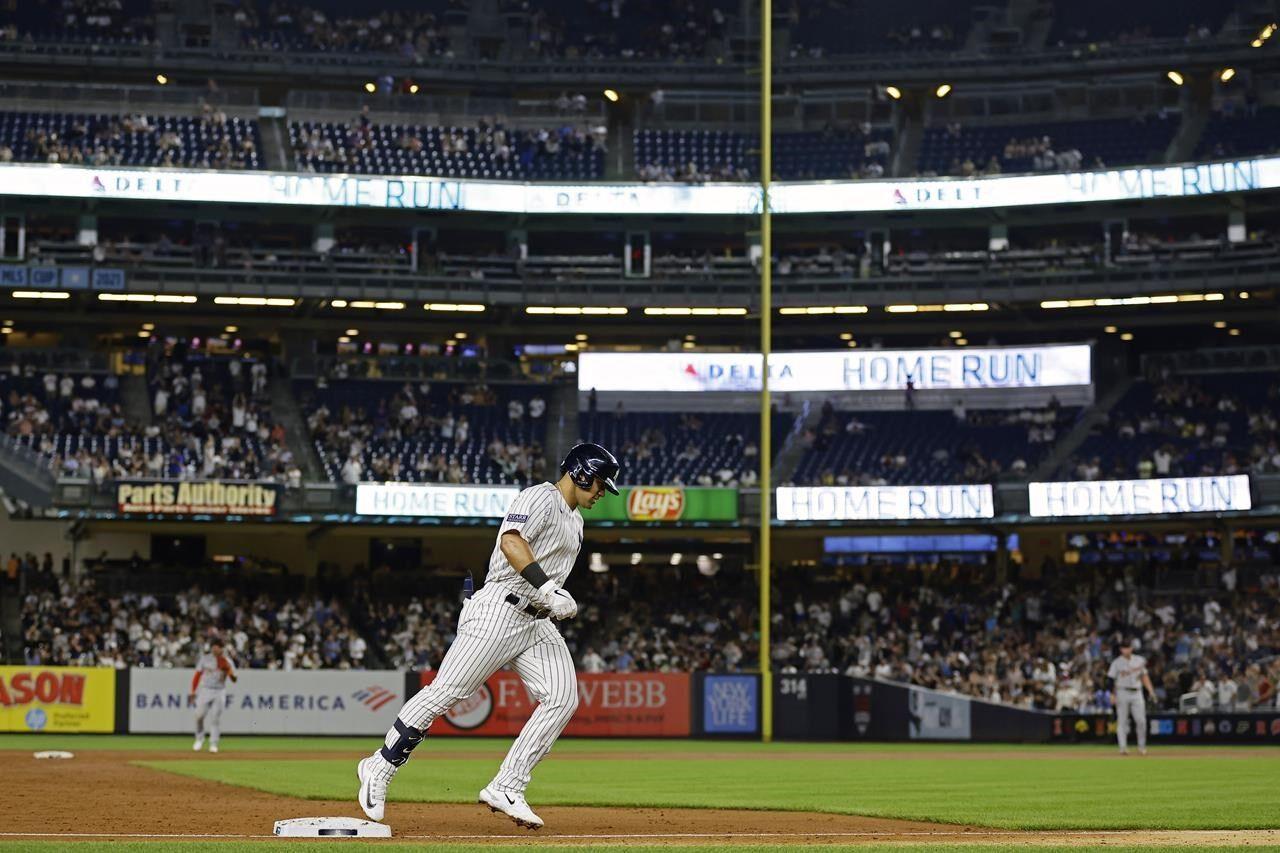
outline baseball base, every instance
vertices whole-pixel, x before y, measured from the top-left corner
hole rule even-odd
[[[389,838],[392,834],[389,825],[348,817],[305,817],[276,821],[274,825],[274,835],[284,837],[327,838]]]

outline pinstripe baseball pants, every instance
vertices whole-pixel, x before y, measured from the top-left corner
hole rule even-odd
[[[504,791],[525,792],[535,766],[545,757],[579,706],[577,684],[572,657],[561,635],[550,618],[535,618],[503,600],[509,590],[499,585],[488,585],[464,604],[456,638],[445,655],[435,679],[407,702],[398,715],[401,722],[425,732],[436,718],[447,712],[455,703],[474,694],[495,671],[510,663],[538,705],[506,756],[491,786]],[[389,746],[397,735],[394,728],[387,734]]]

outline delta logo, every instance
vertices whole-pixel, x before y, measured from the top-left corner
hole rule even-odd
[[[681,518],[685,509],[686,501],[684,490],[678,487],[641,487],[631,489],[627,499],[628,518],[633,521],[676,521]]]
[[[29,671],[20,671],[7,678],[0,674],[0,707],[8,707],[28,705],[37,702],[48,705],[56,704],[78,706],[83,705],[86,676],[81,674],[59,673],[46,670],[37,672]]]
[[[377,711],[389,703],[397,699],[396,692],[377,685],[372,685],[361,689],[352,694],[355,699],[371,711]]]

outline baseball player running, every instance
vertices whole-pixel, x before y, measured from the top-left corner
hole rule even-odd
[[[570,720],[578,705],[577,683],[571,654],[553,621],[571,618],[578,612],[575,600],[562,586],[571,571],[583,541],[583,521],[578,508],[591,508],[607,491],[617,495],[618,460],[606,449],[595,444],[573,446],[560,465],[561,479],[529,487],[516,496],[501,525],[482,588],[463,603],[455,640],[444,656],[434,680],[405,703],[380,749],[358,763],[359,804],[371,820],[382,820],[388,784],[423,739],[432,723],[459,701],[472,695],[497,670],[510,663],[538,704],[491,781],[479,792],[478,801],[526,828],[539,829],[544,821],[530,808],[524,796],[534,768],[543,759]]]
[[[1114,681],[1114,691],[1117,716],[1117,735],[1120,754],[1128,755],[1127,742],[1130,714],[1136,726],[1136,734],[1139,753],[1145,755],[1147,734],[1145,697],[1143,690],[1154,700],[1155,692],[1147,671],[1146,658],[1133,654],[1133,642],[1125,638],[1120,644],[1120,656],[1113,659],[1106,676]]]
[[[220,719],[225,703],[226,684],[228,678],[234,683],[237,679],[236,669],[230,658],[224,655],[224,647],[220,641],[215,640],[210,646],[210,650],[198,659],[191,686],[190,699],[195,709],[195,738],[192,749],[199,752],[203,747],[206,730],[209,736],[209,753],[219,752],[220,730]]]

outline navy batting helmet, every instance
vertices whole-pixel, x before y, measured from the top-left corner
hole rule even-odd
[[[571,448],[560,465],[560,472],[568,474],[576,486],[585,489],[592,489],[595,479],[600,479],[612,494],[619,494],[615,481],[621,468],[615,456],[602,446],[592,443],[581,443]]]

